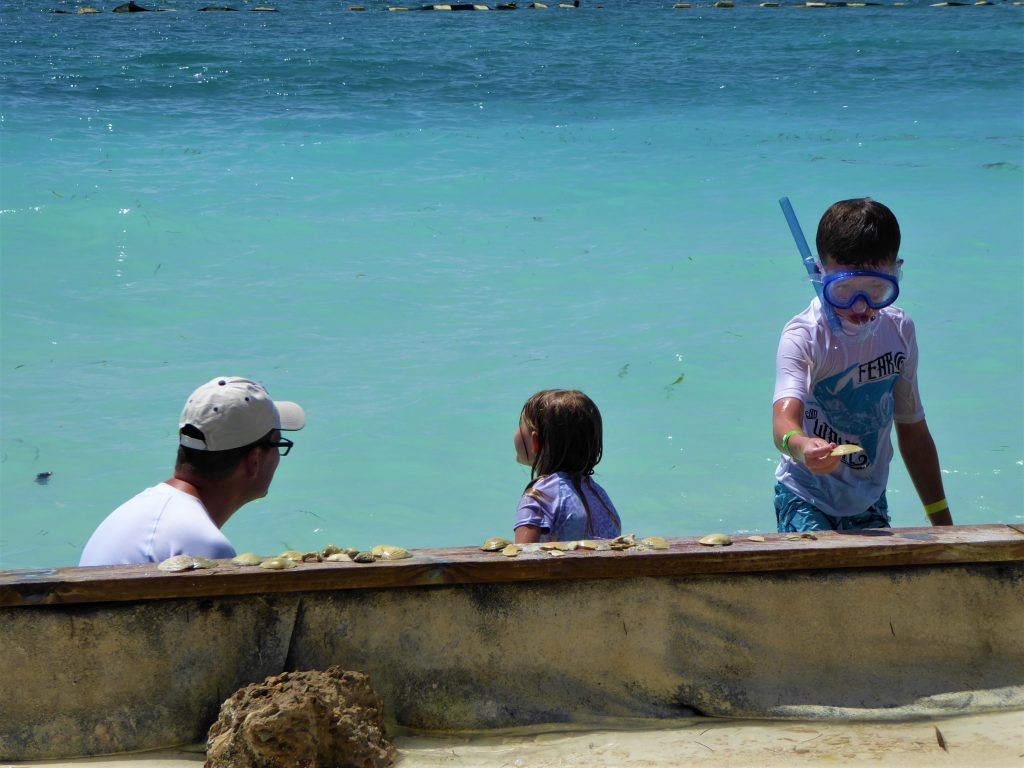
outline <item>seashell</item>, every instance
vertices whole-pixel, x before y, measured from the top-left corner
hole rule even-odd
[[[345,552],[338,552],[327,556],[324,560],[335,562],[351,562],[352,558]]]
[[[408,558],[413,556],[406,549],[396,546],[383,544],[374,546],[370,551],[375,560],[395,560]]]
[[[342,552],[342,548],[338,547],[333,544],[329,544],[320,552],[324,558],[328,558],[332,555]]]
[[[355,562],[362,563],[369,563],[374,562],[374,558],[372,552],[368,551],[360,551],[351,559]]]
[[[699,543],[706,546],[728,546],[732,544],[732,540],[728,535],[720,533],[711,533],[699,539]]]
[[[748,537],[748,540],[754,542],[765,542],[766,540],[764,536],[758,535],[753,535]]]
[[[193,556],[193,569],[204,569],[215,568],[218,564],[216,561],[206,558],[198,556]]]
[[[293,550],[288,550],[283,552],[276,557],[287,559],[297,562],[302,562],[303,554],[297,551]]]
[[[296,562],[290,558],[280,557],[274,557],[264,560],[259,567],[271,570],[282,570],[294,568],[296,567]]]
[[[195,567],[194,558],[189,555],[177,555],[166,559],[158,564],[158,569],[165,572],[180,572],[193,569]]]
[[[322,554],[319,552],[309,552],[301,555],[300,562],[306,562],[311,561],[322,562],[323,558]]]
[[[844,456],[864,451],[863,447],[851,444],[844,444],[836,447],[830,454],[830,456]]]
[[[241,566],[257,566],[261,564],[264,558],[253,553],[241,553],[231,560],[233,564]]]
[[[648,537],[641,540],[641,543],[645,545],[647,548],[657,550],[664,550],[669,548],[668,542],[662,537]]]
[[[486,540],[481,547],[482,551],[499,551],[503,549],[507,546],[512,543],[506,539],[499,537],[493,537]]]
[[[553,557],[562,557],[567,553],[561,549],[552,549],[548,550],[548,554]]]
[[[620,535],[609,542],[609,549],[620,551],[637,546],[638,542],[635,535],[636,534]]]
[[[520,551],[520,547],[513,543],[510,543],[501,550],[501,554],[507,557],[514,557],[518,555]]]
[[[599,551],[606,551],[611,548],[609,542],[605,540],[582,540],[578,542],[578,547],[581,549]]]

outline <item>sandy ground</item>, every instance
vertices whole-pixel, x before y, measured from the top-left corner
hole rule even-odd
[[[653,729],[648,721],[642,729],[576,731],[545,729],[471,735],[423,736],[405,733],[394,738],[400,754],[395,766],[406,768],[464,767],[471,768],[544,768],[560,766],[582,766],[636,768],[665,768],[681,766],[716,766],[770,768],[816,765],[838,766],[865,765],[910,768],[935,766],[1001,768],[1024,767],[1024,711],[1014,711],[910,722],[855,723],[847,722],[691,720],[669,723]],[[0,768],[28,766],[115,768],[197,768],[206,758],[201,744],[181,749],[75,760],[0,764]]]

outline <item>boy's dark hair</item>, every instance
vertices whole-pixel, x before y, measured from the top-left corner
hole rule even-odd
[[[875,266],[893,263],[897,257],[901,240],[900,228],[895,216],[888,207],[869,198],[860,198],[835,202],[823,215],[818,226],[816,240],[818,255],[821,260],[843,265],[856,265]]]
[[[219,480],[231,474],[244,457],[252,448],[268,441],[273,434],[273,429],[258,440],[245,446],[228,450],[216,451],[199,450],[179,445],[175,470],[184,469],[191,473],[209,480]],[[202,431],[187,423],[180,431],[187,436],[203,440]]]

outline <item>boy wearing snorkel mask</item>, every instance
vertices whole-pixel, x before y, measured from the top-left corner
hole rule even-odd
[[[893,452],[890,438],[894,422],[900,453],[932,525],[953,525],[944,493],[937,452],[925,420],[917,383],[918,351],[913,320],[893,304],[898,296],[901,273],[899,224],[889,208],[867,197],[837,202],[822,216],[817,233],[819,295],[804,312],[792,319],[783,329],[778,350],[773,413],[774,440],[782,455],[776,471],[775,504],[779,532],[881,528],[891,526],[885,492]]]

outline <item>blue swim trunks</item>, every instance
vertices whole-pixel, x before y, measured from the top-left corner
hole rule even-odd
[[[853,516],[838,517],[826,514],[812,504],[800,498],[784,485],[777,483],[775,487],[775,506],[779,533],[790,532],[841,530],[853,530],[891,527],[885,491],[877,501],[864,512]]]

